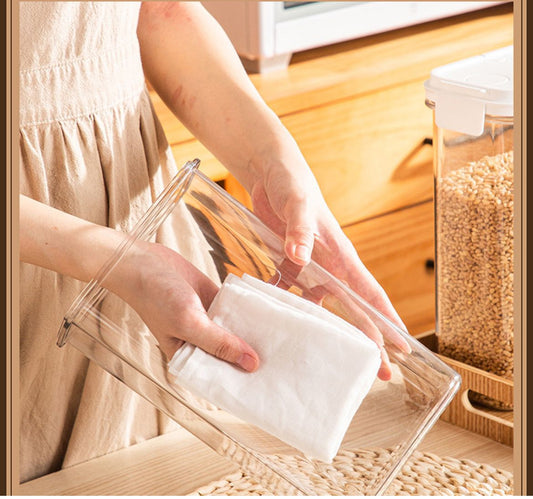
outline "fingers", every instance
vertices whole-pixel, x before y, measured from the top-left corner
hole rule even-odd
[[[324,287],[331,293],[326,297],[329,307],[338,315],[349,323],[355,326],[373,341],[374,341],[379,348],[382,362],[377,376],[384,381],[388,381],[392,377],[392,372],[390,360],[384,345],[384,339],[382,333],[371,318],[347,295],[333,283],[329,283]]]
[[[325,236],[315,238],[315,246],[316,260],[334,275],[342,280],[354,291],[387,318],[396,326],[405,331],[407,329],[392,304],[386,293],[374,277],[361,261],[351,242],[336,229],[325,230]],[[372,314],[373,320],[383,334],[399,351],[406,353],[411,352],[411,347],[404,337],[387,321],[383,320],[376,314]]]
[[[364,270],[357,280],[360,284],[361,281],[365,282],[365,287],[359,293],[374,307],[393,322],[397,326],[407,333],[407,329],[403,322],[394,308],[390,300],[383,289],[366,268],[364,266]],[[375,321],[384,336],[390,341],[401,351],[405,353],[411,353],[411,347],[404,337],[394,329],[385,321],[376,316]],[[353,285],[357,292],[357,284]]]
[[[209,319],[206,315],[197,312],[194,316],[189,318],[186,324],[182,324],[180,335],[184,340],[194,344],[208,353],[220,359],[236,365],[247,371],[252,372],[258,368],[259,364],[259,358],[257,353],[245,341],[224,329]]]
[[[258,183],[252,188],[251,195],[255,214],[270,228],[276,233],[285,237],[284,251],[287,256],[293,263],[302,266],[310,262],[313,251],[316,217],[313,213],[307,200],[302,194],[296,194],[293,188],[288,187],[288,183],[277,183],[267,191],[263,184]],[[288,189],[290,193],[286,194]]]
[[[314,244],[314,238],[315,230],[309,221],[311,218],[306,214],[305,209],[301,205],[297,205],[293,210],[289,211],[290,215],[287,220],[287,224],[285,238],[285,252],[290,260],[299,265],[305,265],[310,262]]]
[[[276,272],[268,282],[282,289],[288,290],[292,286],[296,280],[302,269],[302,265],[294,263],[294,262],[285,257],[277,267]]]
[[[359,272],[359,281],[362,281],[366,283],[366,288],[364,291],[370,304],[380,311],[404,331],[407,331],[407,328],[394,308],[389,298],[383,288],[372,275],[365,266],[361,262],[361,269]]]
[[[123,275],[140,275],[133,286],[128,286],[137,292],[127,294],[127,301],[137,312],[156,339],[163,353],[169,361],[185,341],[192,344],[221,359],[239,366],[247,371],[255,371],[259,364],[258,354],[246,342],[217,325],[209,319],[206,311],[218,291],[218,286],[189,262],[172,250],[162,245],[148,243],[143,246],[144,251],[139,254],[143,257],[130,263]]]
[[[328,281],[324,284],[315,286],[309,289],[303,288],[303,297],[322,306],[325,299],[331,308],[341,317],[356,326],[378,345],[382,361],[378,376],[381,380],[388,381],[392,375],[391,363],[384,345],[383,332],[392,329],[387,324],[378,326],[376,318],[372,320],[364,310],[355,303],[353,299],[340,289],[334,281]],[[283,289],[289,289],[297,279],[301,269],[301,265],[296,265],[288,259],[284,259],[278,267],[278,272],[271,278],[271,283]],[[399,346],[400,350],[407,351],[408,346],[402,338],[394,338],[399,334],[394,331],[395,335],[385,334],[388,339],[393,338]]]
[[[381,358],[382,362],[379,370],[377,375],[380,380],[384,381],[389,381],[392,376],[392,370],[390,360],[383,344],[380,346]]]
[[[350,297],[337,290],[335,299],[330,298],[329,301],[338,314],[348,322],[354,325],[359,329],[367,336],[374,341],[380,350],[381,364],[378,374],[378,378],[384,381],[390,380],[392,376],[392,371],[390,359],[385,347],[384,340],[383,330],[377,327],[374,320],[371,319],[364,310],[357,306]]]

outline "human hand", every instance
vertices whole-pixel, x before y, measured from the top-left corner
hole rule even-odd
[[[285,239],[285,250],[289,259],[299,265],[305,265],[311,257],[354,290],[401,328],[405,328],[383,290],[361,262],[355,250],[326,206],[317,184],[295,142],[278,117],[266,104],[248,77],[230,41],[222,29],[198,2],[144,2],[140,12],[138,32],[145,73],[155,89],[179,119],[243,185],[251,195],[255,212],[269,227]],[[383,349],[382,379],[390,375],[390,363]],[[409,347],[400,335],[392,340],[407,352]],[[375,341],[382,347],[383,339],[378,331]]]
[[[179,254],[162,245],[138,240],[101,284],[127,302],[140,316],[158,341],[161,350],[169,361],[180,346],[187,341],[224,360],[237,365],[250,372],[258,368],[259,361],[257,353],[244,341],[220,327],[208,318],[206,311],[218,290],[215,284]],[[86,282],[92,279],[126,237],[124,233],[83,220],[24,196],[20,196],[20,261],[37,265]]]
[[[221,359],[237,365],[247,371],[255,371],[260,363],[257,353],[243,340],[222,328],[208,318],[206,311],[218,291],[216,284],[208,278],[180,255],[167,247],[154,243],[139,242],[129,251],[127,257],[111,275],[111,281],[102,284],[127,302],[136,311],[158,341],[160,349],[169,361],[184,342],[188,342]]]
[[[255,170],[262,172],[251,186],[250,191],[254,212],[274,231],[285,239],[285,254],[294,265],[305,266],[311,258],[351,288],[401,329],[407,330],[383,289],[361,261],[354,247],[344,233],[327,206],[316,181],[299,150],[293,146],[286,148],[274,161],[271,154],[266,154],[264,159],[256,159]],[[363,330],[381,347],[382,365],[378,374],[379,378],[387,381],[391,376],[390,360],[384,347],[383,331],[396,347],[405,352],[410,352],[410,347],[402,336],[389,327],[377,328],[370,319],[366,318],[367,327]],[[352,310],[352,315],[357,314],[360,322],[364,312]],[[349,306],[350,299],[344,301],[344,307]]]

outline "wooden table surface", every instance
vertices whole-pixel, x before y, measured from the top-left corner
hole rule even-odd
[[[23,484],[14,493],[18,495],[185,495],[200,487],[238,470],[236,465],[217,454],[196,438],[184,430],[179,430],[142,443],[43,477]],[[442,457],[447,456],[489,464],[497,468],[508,471],[513,471],[513,449],[439,420],[417,449],[421,451],[431,452]]]

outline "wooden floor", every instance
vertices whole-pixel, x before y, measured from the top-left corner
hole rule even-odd
[[[217,454],[183,429],[174,432],[88,462],[78,465],[21,485],[15,495],[185,495],[210,482],[221,478],[237,470],[237,466]],[[513,449],[447,423],[439,421],[432,429],[418,448],[419,451],[431,452],[441,457],[453,457],[489,464],[497,468],[513,472]]]

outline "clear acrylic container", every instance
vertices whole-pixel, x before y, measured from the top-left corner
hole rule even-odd
[[[437,334],[439,353],[491,373],[511,379],[513,374],[513,81],[513,47],[502,49],[437,68],[426,83],[426,102],[434,114],[435,185]],[[496,407],[507,408],[495,401],[478,397],[478,401]]]
[[[384,317],[352,291],[313,261],[303,269],[286,264],[283,251],[283,241],[250,212],[197,169],[199,160],[186,164],[91,283],[86,287],[66,314],[58,336],[58,345],[70,344],[124,383],[220,454],[233,460],[276,495],[378,495],[383,493],[417,445],[451,400],[460,385],[460,377],[435,355]],[[298,451],[258,428],[246,423],[187,392],[168,372],[166,363],[152,336],[136,313],[125,303],[105,288],[106,281],[119,267],[124,257],[138,240],[152,240],[159,231],[173,230],[175,216],[183,217],[183,211],[197,224],[207,244],[217,278],[221,283],[229,272],[240,276],[243,272],[265,281],[282,282],[298,295],[313,296],[315,286],[320,286],[321,296],[327,291],[322,305],[365,331],[376,326],[385,337],[385,347],[392,361],[393,375],[390,381],[376,380],[353,419],[337,455],[331,464],[308,459]],[[396,347],[400,337],[410,346],[410,354]]]

